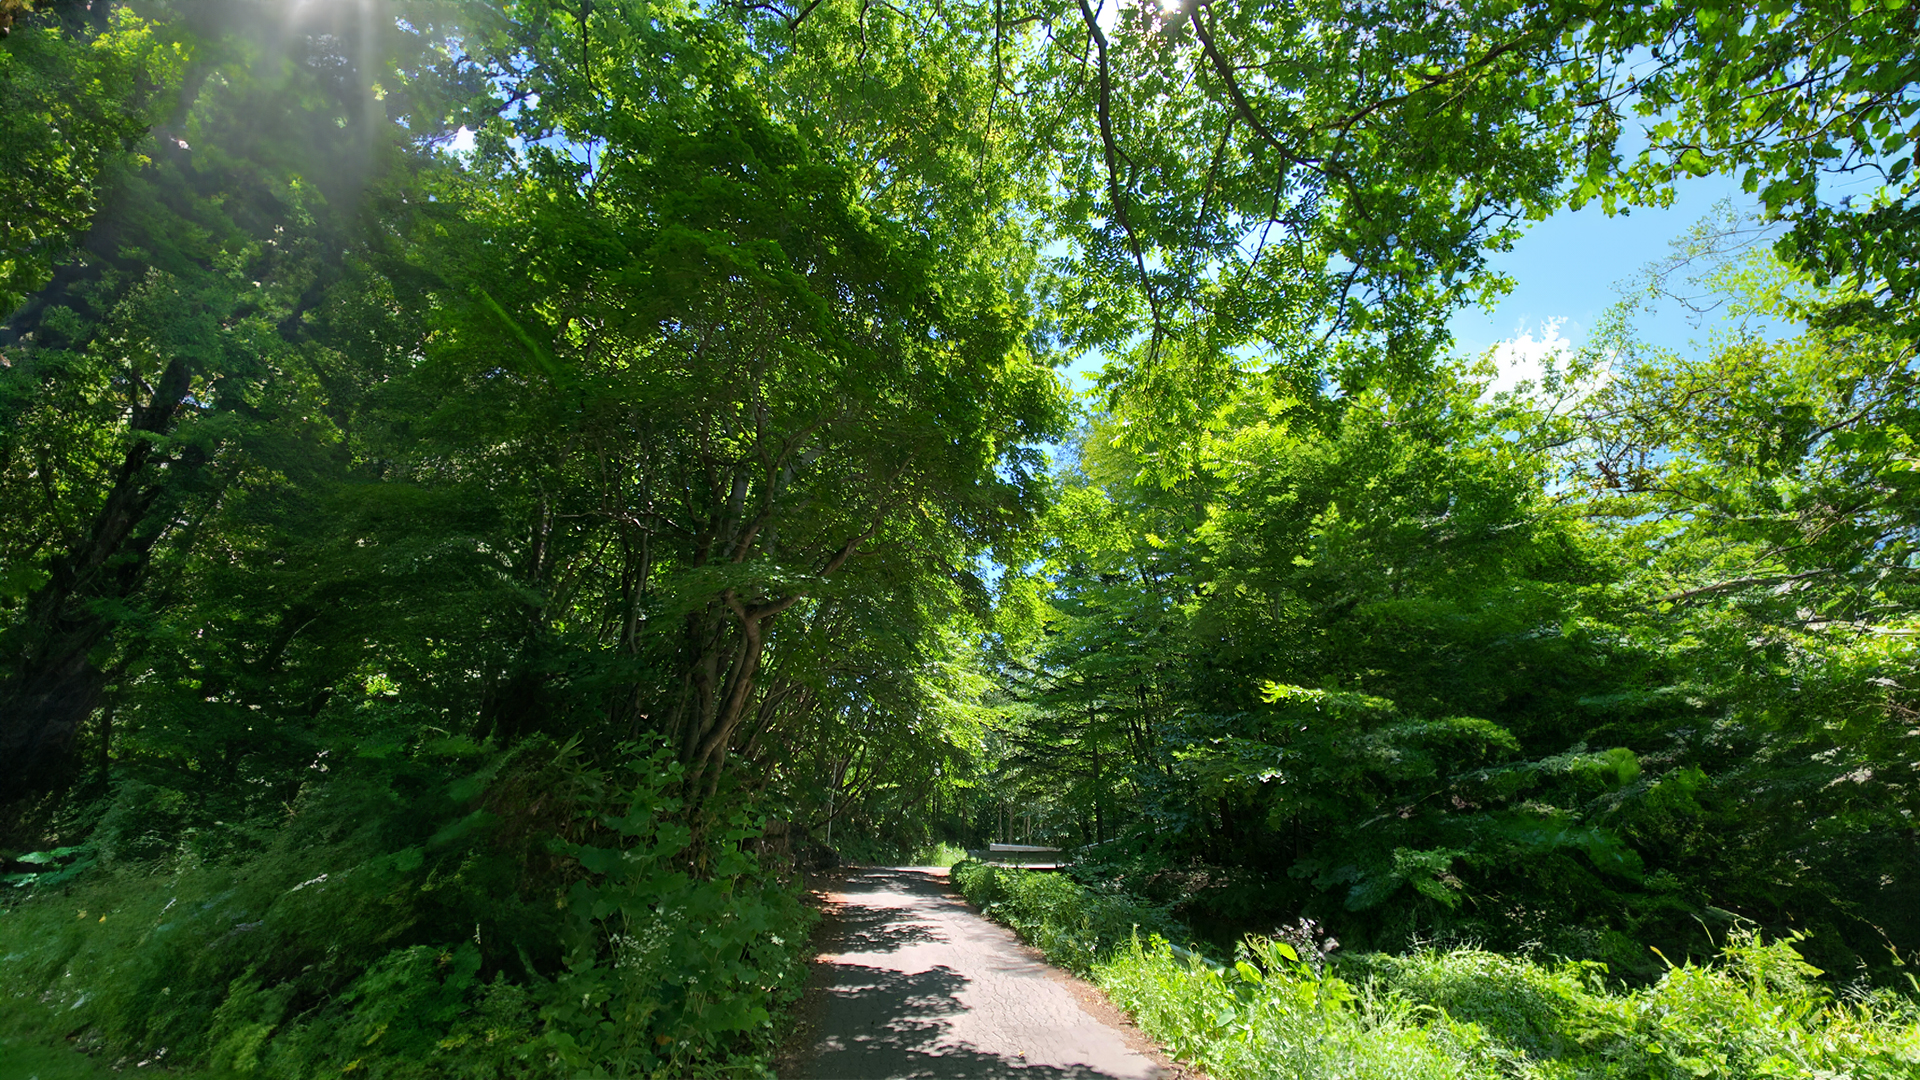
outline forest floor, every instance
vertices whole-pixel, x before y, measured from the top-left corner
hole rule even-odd
[[[1017,1078],[1021,1080],[1176,1080],[1193,1075],[1170,1062],[1094,987],[1049,964],[1010,931],[981,917],[950,889],[945,868],[860,868],[841,871],[817,883],[824,916],[815,936],[819,950],[792,1037],[776,1071],[787,1080],[879,1080],[883,1078]]]

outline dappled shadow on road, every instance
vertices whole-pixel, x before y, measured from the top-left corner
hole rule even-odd
[[[892,952],[911,945],[945,942],[946,938],[932,925],[922,922],[899,923],[899,913],[886,909],[848,907],[837,912],[838,927],[830,942],[830,951],[842,955]]]
[[[948,898],[950,893],[942,871],[895,867],[891,868],[862,868],[856,877],[838,886],[837,890],[851,897],[883,893],[901,893],[925,897]]]
[[[832,908],[833,932],[822,944],[824,953],[842,955],[892,952],[912,945],[941,943],[947,939],[930,922],[902,917],[902,910],[928,900],[953,904],[943,881],[933,873],[901,869],[871,869],[861,871],[861,876],[836,888],[846,899]]]
[[[786,1080],[1089,1080],[1162,1075],[1148,1060],[1128,1049],[1118,1030],[1104,1030],[1010,933],[986,923],[950,890],[945,870],[933,868],[859,868],[820,882],[825,916],[814,942],[818,952],[798,1028],[777,1073]]]
[[[915,974],[851,964],[823,965],[831,1034],[820,1040],[792,1080],[867,1080],[919,1078],[930,1080],[986,1080],[1000,1078],[1024,1080],[1095,1080],[1109,1075],[1085,1066],[1029,1065],[1017,1056],[985,1053],[965,1043],[942,1040],[949,1026],[945,1018],[964,1010],[956,996],[969,981],[943,965]]]

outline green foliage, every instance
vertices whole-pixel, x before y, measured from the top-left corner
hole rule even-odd
[[[996,199],[946,186],[876,202],[878,150],[814,125],[795,82],[759,66],[728,18],[653,3],[276,5],[209,3],[85,15],[61,3],[22,17],[4,52],[10,153],[67,146],[8,175],[39,219],[8,211],[0,388],[0,741],[13,897],[1,931],[19,986],[88,988],[19,1005],[43,1033],[232,1073],[761,1073],[774,1010],[793,990],[805,925],[788,870],[821,850],[810,830],[887,818],[907,848],[966,839],[964,796],[978,748],[978,676],[964,661],[988,603],[974,566],[988,548],[1017,545],[1042,493],[1039,443],[1060,431],[1066,403],[1033,330],[1032,251]],[[67,899],[112,917],[61,923]],[[445,150],[460,124],[475,132],[473,152]],[[135,141],[164,110],[153,147]]]
[[[11,208],[0,222],[0,312],[12,314],[30,294],[43,287],[92,223],[104,196],[152,151],[148,128],[163,120],[182,77],[187,50],[167,37],[166,29],[121,8],[108,16],[82,21],[27,14],[0,45],[0,201]],[[4,18],[12,23],[18,15],[11,4]]]
[[[1094,891],[1061,874],[1013,869],[975,861],[956,863],[950,877],[968,901],[993,918],[1013,928],[1057,964],[1086,973],[1096,961],[1138,934],[1186,936],[1164,908],[1144,902],[1113,889]]]
[[[531,741],[506,754],[460,740],[429,740],[399,748],[371,745],[307,784],[286,816],[211,829],[241,843],[224,843],[192,828],[170,849],[126,849],[93,875],[31,882],[0,916],[0,952],[12,1021],[30,1029],[74,1032],[100,1057],[154,1057],[221,1075],[526,1076],[561,1069],[568,1075],[759,1075],[768,1052],[769,1012],[798,993],[809,911],[742,846],[758,835],[743,818],[696,842],[663,792],[679,774],[668,753],[635,753],[614,773],[584,766],[574,750]]]
[[[523,1075],[538,1001],[528,957],[554,956],[558,943],[537,933],[537,913],[549,898],[521,893],[531,851],[510,825],[481,808],[493,794],[537,776],[556,781],[550,747],[510,755],[423,744],[403,753],[335,757],[278,815],[187,828],[170,844],[113,845],[104,867],[75,882],[37,882],[0,916],[11,1015],[37,1029],[78,1033],[85,1048],[110,1060],[132,1055],[241,1075],[308,1076],[358,1065],[376,1075]],[[125,800],[151,806],[151,785],[130,785]]]
[[[1759,925],[1841,979],[1894,982],[1920,945],[1914,831],[1916,558],[1913,4],[1372,4],[820,3],[0,0],[0,719],[5,961],[16,1015],[44,1036],[240,1074],[754,1074],[799,967],[792,869],[851,858],[930,862],[1009,832],[1077,848],[1073,880],[962,866],[956,877],[1065,962],[1084,969],[1124,943],[1148,980],[1192,989],[1166,1021],[1229,1074],[1276,1045],[1305,1068],[1469,1072],[1605,1058],[1616,1070],[1822,1068],[1849,1038],[1872,1065],[1890,1004],[1861,1004],[1856,1033],[1771,944],[1663,973],[1644,944],[1705,961],[1725,926]],[[1502,289],[1485,256],[1559,206],[1661,204],[1679,175],[1736,173],[1786,235],[1761,257],[1747,229],[1701,229],[1652,284],[1700,264],[1728,319],[1698,357],[1640,346],[1625,313],[1538,386],[1490,396],[1487,366],[1447,358],[1446,316]],[[1639,997],[1488,951],[1416,952],[1350,984],[1256,939],[1230,973],[1134,941],[1175,916],[1222,945],[1306,912],[1373,949],[1441,942],[1604,961]],[[1088,346],[1106,350],[1093,409],[1046,476],[1070,415],[1058,364]],[[1831,178],[1883,180],[1836,201]]]
[[[1811,1076],[1905,1077],[1920,1065],[1920,1011],[1910,999],[1882,990],[1837,999],[1795,949],[1798,939],[1768,941],[1750,931],[1733,934],[1714,963],[1671,966],[1653,985],[1629,990],[1607,979],[1605,965],[1590,961],[1547,964],[1472,948],[1424,948],[1405,954],[1324,955],[1329,944],[1309,933],[1243,938],[1229,966],[1169,942],[1149,921],[1172,928],[1164,913],[1123,896],[1098,895],[1065,877],[968,863],[954,868],[954,879],[968,899],[1058,960],[1086,972],[1154,1038],[1222,1080],[1261,1078],[1525,1077],[1546,1080],[1628,1077],[1662,1080]],[[1119,928],[1132,915],[1136,929]]]
[[[0,884],[24,888],[57,886],[72,880],[94,867],[97,861],[95,850],[91,846],[83,845],[22,854],[10,861],[26,868],[0,877]]]
[[[1095,969],[1095,980],[1149,1033],[1220,1080],[1278,1077],[1318,1080],[1325,1077],[1400,1078],[1491,1077],[1505,1076],[1491,1040],[1474,1024],[1457,1022],[1445,1013],[1426,1017],[1409,1001],[1331,976],[1319,976],[1292,959],[1286,944],[1249,940],[1247,959],[1225,969],[1159,939],[1133,939]]]
[[[629,761],[632,777],[597,794],[587,840],[561,846],[587,874],[567,892],[567,953],[542,1016],[554,1026],[546,1038],[562,1066],[581,1076],[642,1076],[740,1075],[761,1073],[773,1028],[770,1010],[795,999],[805,975],[804,950],[812,911],[802,906],[793,888],[772,877],[742,845],[760,835],[742,813],[716,824],[699,851],[689,852],[695,838],[678,816],[679,802],[666,794],[682,776],[681,768],[664,749]],[[686,872],[689,854],[701,873]]]
[[[966,851],[949,843],[942,842],[933,845],[916,849],[908,860],[910,865],[936,867],[952,867],[968,859]]]
[[[1910,1000],[1883,991],[1841,999],[1816,981],[1821,972],[1805,963],[1796,949],[1797,939],[1766,941],[1751,931],[1733,934],[1714,964],[1671,966],[1653,986],[1623,993],[1603,981],[1604,967],[1590,963],[1549,966],[1475,950],[1425,950],[1403,957],[1366,956],[1360,965],[1391,990],[1461,1021],[1476,1023],[1545,1076],[1778,1077],[1832,1074],[1869,1077],[1909,1075],[1920,1060],[1920,1017]]]
[[[1909,1001],[1885,995],[1841,1003],[1806,977],[1813,973],[1786,940],[1767,943],[1749,935],[1728,944],[1720,964],[1677,966],[1646,990],[1624,991],[1609,987],[1592,964],[1546,965],[1474,950],[1425,950],[1405,957],[1365,956],[1347,965],[1348,977],[1314,973],[1285,943],[1250,937],[1243,960],[1223,969],[1161,941],[1134,941],[1095,971],[1097,980],[1147,1028],[1217,1077],[1442,1076],[1742,1078],[1811,1076],[1904,1077],[1920,1064],[1920,1018]]]
[[[1700,920],[1724,927],[1730,912],[1782,934],[1801,929],[1822,966],[1888,978],[1918,942],[1909,901],[1920,884],[1904,855],[1918,788],[1899,763],[1912,755],[1913,516],[1900,475],[1913,395],[1911,344],[1894,334],[1818,320],[1843,300],[1742,251],[1750,234],[1703,231],[1675,254],[1738,319],[1698,358],[1639,348],[1622,325],[1537,387],[1495,397],[1472,365],[1411,359],[1355,374],[1339,394],[1278,359],[1247,365],[1240,388],[1215,392],[1209,417],[1173,445],[1140,432],[1156,401],[1123,393],[1089,420],[1053,520],[1056,540],[1017,605],[1025,634],[1005,642],[1010,690],[1006,783],[1049,810],[1053,841],[1080,844],[1087,874],[1117,875],[1220,943],[1307,912],[1359,944],[1390,950],[1439,939],[1605,960],[1622,976],[1657,978],[1646,940],[1673,954],[1711,954]]]
[[[106,1064],[76,1052],[65,1046],[46,1046],[32,1036],[0,1034],[0,1053],[11,1068],[27,1078],[37,1076],[44,1080],[92,1080],[116,1075]]]

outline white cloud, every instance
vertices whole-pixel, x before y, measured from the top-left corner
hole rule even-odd
[[[475,134],[469,127],[461,126],[456,133],[448,148],[455,153],[467,153],[473,150],[475,142]]]
[[[1523,322],[1517,335],[1501,341],[1492,349],[1498,374],[1486,392],[1487,396],[1515,389],[1522,382],[1538,383],[1546,371],[1546,362],[1554,356],[1571,354],[1574,346],[1561,332],[1567,321],[1563,318],[1552,318],[1541,321],[1536,328],[1529,328]]]

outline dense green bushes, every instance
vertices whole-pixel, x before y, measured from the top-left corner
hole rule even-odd
[[[1185,938],[1186,932],[1163,909],[1117,891],[1098,892],[1057,874],[1014,869],[968,860],[952,867],[951,878],[969,901],[993,918],[1008,925],[1045,952],[1050,960],[1083,973],[1137,934]]]
[[[536,739],[507,754],[458,738],[320,759],[331,764],[272,821],[184,828],[187,839],[163,850],[97,829],[106,865],[72,879],[57,867],[24,881],[0,917],[0,976],[9,1026],[47,1036],[69,1035],[102,1060],[159,1061],[219,1075],[425,1077],[762,1075],[772,1027],[768,1011],[798,986],[807,910],[749,848],[756,830],[737,812],[696,838],[668,790],[680,774],[661,754],[629,753],[616,771],[584,764],[575,750]],[[103,819],[122,817],[118,803],[165,801],[156,787],[125,785]]]
[[[1920,1006],[1887,991],[1852,992],[1837,1000],[1788,940],[1765,941],[1755,934],[1735,933],[1716,964],[1673,966],[1653,985],[1629,990],[1607,980],[1605,966],[1590,962],[1549,964],[1467,948],[1329,958],[1311,933],[1244,939],[1231,966],[1216,964],[1147,928],[1170,925],[1162,912],[1121,895],[1098,895],[1064,877],[974,864],[957,866],[953,877],[969,900],[1020,932],[1055,960],[1086,971],[1153,1036],[1218,1080],[1277,1077],[1525,1077],[1546,1080],[1601,1078],[1911,1077],[1920,1071]],[[1115,932],[1134,921],[1141,932]]]
[[[1911,1002],[1884,993],[1838,1002],[1817,983],[1790,943],[1743,935],[1727,945],[1720,964],[1677,966],[1649,988],[1627,991],[1608,985],[1597,965],[1581,962],[1551,966],[1471,949],[1429,950],[1402,957],[1369,957],[1337,966],[1345,975],[1317,974],[1286,943],[1251,937],[1232,967],[1214,966],[1161,940],[1132,942],[1094,970],[1097,979],[1143,1026],[1216,1078],[1371,1076],[1598,1078],[1912,1077],[1920,1066],[1920,1015]]]
[[[773,877],[745,845],[759,835],[744,812],[732,812],[702,839],[688,827],[680,800],[667,795],[681,780],[681,768],[664,749],[631,762],[632,779],[595,792],[589,805],[601,807],[591,836],[560,846],[584,871],[567,890],[566,969],[555,981],[542,1015],[549,1023],[547,1041],[572,1074],[628,1076],[757,1075],[763,1072],[773,1006],[793,997],[804,977],[806,928],[812,913],[799,902],[796,888]]]
[[[851,839],[843,841],[837,838],[830,851],[840,864],[860,866],[933,866],[948,867],[968,858],[965,849],[947,840],[942,840],[905,844],[876,839],[868,835],[858,835]]]

